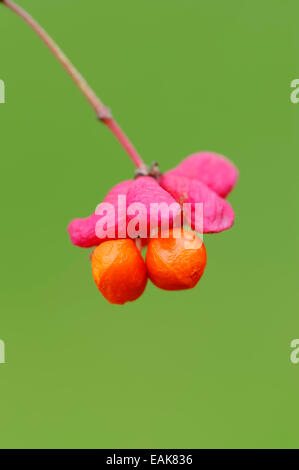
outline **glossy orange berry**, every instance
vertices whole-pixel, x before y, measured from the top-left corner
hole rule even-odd
[[[120,239],[116,240],[111,240],[104,242],[97,247],[92,254],[91,260],[92,262],[92,271],[93,277],[98,288],[104,297],[112,304],[123,304],[129,301],[135,300],[140,297],[144,290],[147,282],[147,273],[145,263],[133,240],[129,239]]]
[[[203,274],[207,261],[206,250],[202,241],[195,233],[185,229],[178,228],[169,231],[169,238],[163,238],[164,234],[160,234],[158,238],[151,238],[148,245],[146,257],[146,264],[149,277],[154,284],[161,289],[170,290],[177,290],[193,288],[197,283]]]

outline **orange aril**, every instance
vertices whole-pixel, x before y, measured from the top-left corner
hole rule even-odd
[[[149,277],[154,284],[161,289],[170,290],[177,290],[193,288],[197,283],[203,274],[207,261],[207,257],[205,247],[202,241],[194,232],[181,228],[173,228],[168,234],[164,233],[160,234],[158,238],[151,238],[148,245],[146,257],[146,264]]]
[[[98,288],[104,297],[112,304],[123,304],[129,301],[133,301],[140,297],[144,290],[147,282],[147,273],[144,261],[134,241],[130,239],[119,239],[117,240],[111,240],[101,243],[94,251],[91,258],[92,264],[92,271],[93,277]]]

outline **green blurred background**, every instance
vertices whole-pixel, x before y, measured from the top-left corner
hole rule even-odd
[[[19,3],[37,18],[68,55],[114,114],[147,162],[158,160],[162,171],[174,166],[184,157],[198,150],[211,150],[227,155],[240,169],[240,181],[230,198],[237,215],[235,227],[224,234],[205,236],[209,262],[203,279],[193,291],[167,293],[149,284],[141,299],[121,307],[111,305],[98,293],[91,276],[89,251],[71,246],[66,229],[70,219],[89,215],[112,185],[133,175],[132,163],[105,126],[99,124],[89,106],[60,65],[24,22],[0,5],[0,78],[6,83],[6,103],[0,105],[1,227],[0,338],[6,342],[6,364],[0,364],[0,447],[166,448],[299,447],[298,428],[299,365],[290,363],[290,340],[299,337],[298,300],[298,238],[299,105],[290,103],[290,81],[299,77],[298,26],[299,3],[295,0],[216,1],[186,0],[84,0],[23,0]]]

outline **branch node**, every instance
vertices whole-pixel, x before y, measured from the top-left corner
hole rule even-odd
[[[151,166],[143,165],[135,170],[135,176],[134,174],[135,179],[141,176],[150,176],[159,181],[161,176],[161,175],[158,164],[157,162],[152,162]]]
[[[98,110],[97,115],[98,120],[103,121],[106,119],[110,119],[112,118],[112,114],[110,108],[105,107],[104,109],[102,108]]]

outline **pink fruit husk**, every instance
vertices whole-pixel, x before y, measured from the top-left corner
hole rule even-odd
[[[75,219],[69,224],[68,229],[71,241],[75,245],[81,247],[86,247],[86,248],[98,245],[106,239],[99,239],[96,234],[96,224],[102,216],[94,213],[88,217]],[[115,210],[116,215],[118,212],[118,196],[121,195],[126,196],[129,189],[133,182],[133,180],[126,180],[113,187],[107,194],[103,202],[109,203],[113,205]],[[115,232],[117,238],[118,228],[118,219],[117,216],[115,221],[116,223]],[[121,223],[126,225],[127,221],[122,219]]]
[[[191,211],[188,222],[193,229],[197,230],[195,215],[195,203],[203,203],[203,218],[202,229],[203,233],[214,233],[229,229],[234,224],[234,212],[229,203],[224,199],[236,184],[238,177],[238,170],[228,159],[215,153],[203,152],[191,155],[185,159],[175,168],[165,173],[159,181],[149,176],[141,176],[134,180],[128,180],[118,184],[110,190],[102,202],[113,204],[115,216],[107,221],[107,227],[114,228],[116,239],[121,232],[121,238],[128,235],[128,224],[134,224],[136,215],[138,215],[138,226],[142,225],[146,232],[146,236],[140,238],[139,245],[145,246],[151,229],[150,210],[151,204],[162,204],[162,208],[158,213],[158,228],[165,226],[171,227],[176,224],[181,213],[178,204],[174,211],[169,211],[169,207],[177,202],[181,205],[185,203],[191,204]],[[96,212],[86,218],[73,220],[68,228],[72,244],[82,247],[90,247],[95,246],[112,237],[100,238],[96,236],[96,225],[104,215],[98,215]],[[126,196],[125,215],[119,218],[118,195]],[[140,202],[143,206],[137,209]],[[129,214],[127,214],[127,209],[130,205]]]
[[[191,216],[189,221],[190,225],[193,230],[198,230],[195,224],[195,203],[203,203],[203,219],[202,223],[203,233],[216,233],[230,228],[234,222],[234,212],[229,203],[224,199],[220,197],[213,191],[200,181],[176,175],[176,174],[171,171],[162,176],[161,181],[161,186],[173,196],[178,201],[182,204],[185,203],[191,203]]]
[[[238,170],[225,156],[210,152],[199,152],[191,155],[183,160],[177,167],[172,170],[170,170],[172,174],[199,180],[222,197],[226,197],[236,184],[238,177]]]
[[[133,212],[128,214],[128,222],[132,221],[136,213],[134,207],[138,210],[139,203],[141,203],[140,209],[138,214],[139,224],[139,229],[142,225],[142,231],[141,238],[148,237],[153,230],[156,232],[161,230],[164,226],[165,229],[172,228],[176,221],[180,218],[181,210],[180,206],[170,194],[161,187],[155,179],[149,176],[141,176],[136,179],[130,187],[127,194],[127,204]]]

